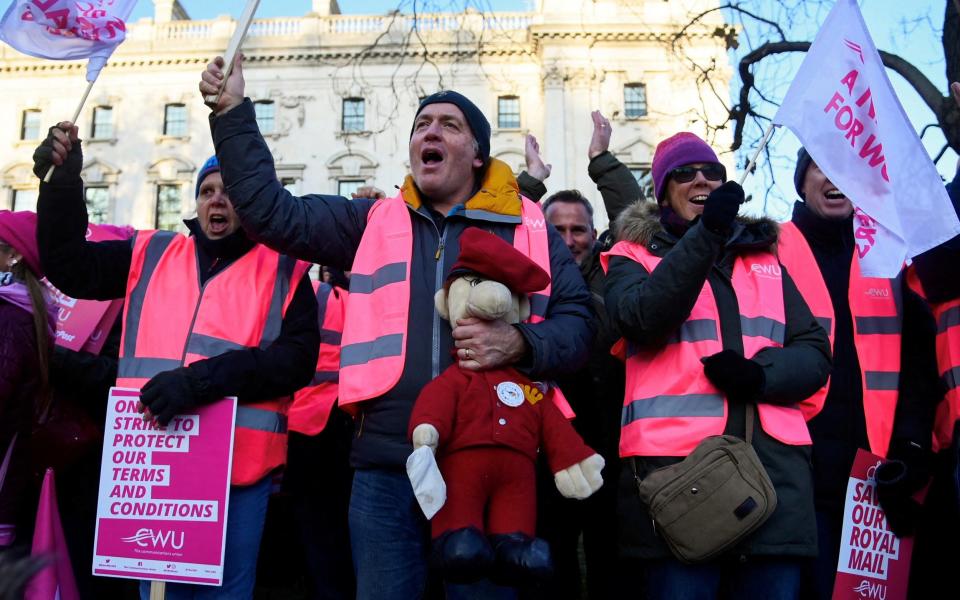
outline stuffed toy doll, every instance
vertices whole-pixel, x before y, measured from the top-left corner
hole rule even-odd
[[[409,431],[415,450],[426,445],[433,449],[446,489],[446,501],[432,519],[433,563],[450,582],[470,582],[486,576],[499,583],[518,585],[528,580],[545,578],[553,571],[547,542],[534,537],[536,518],[536,464],[538,452],[543,452],[562,496],[584,499],[601,487],[604,459],[586,445],[540,385],[509,365],[484,371],[467,370],[454,363],[421,391],[412,412]],[[474,227],[462,233],[460,254],[443,289],[434,298],[438,313],[452,324],[466,317],[517,323],[530,315],[528,294],[544,289],[550,283],[549,275],[533,261],[498,237]]]

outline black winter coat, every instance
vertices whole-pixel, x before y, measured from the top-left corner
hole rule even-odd
[[[254,402],[289,395],[309,383],[315,372],[319,346],[316,299],[308,276],[304,274],[284,317],[279,337],[269,347],[236,350],[192,363],[189,368],[191,377],[206,397],[237,396],[239,402]],[[48,278],[58,289],[75,298],[106,300],[124,297],[132,256],[132,240],[87,242],[85,236],[88,221],[81,180],[67,184],[41,184],[38,205],[38,242],[41,260]],[[186,222],[196,239],[201,284],[230,265],[254,246],[241,230],[222,240],[210,240],[205,237],[195,219]]]
[[[468,226],[479,226],[512,243],[516,220],[505,215],[468,213],[460,206],[445,217],[424,206],[410,210],[413,232],[410,309],[405,366],[399,382],[383,396],[361,403],[351,455],[351,464],[357,468],[402,468],[413,447],[406,438],[410,412],[421,389],[453,362],[451,326],[435,313],[433,297],[441,287],[459,253],[459,236]],[[244,228],[252,238],[290,256],[349,271],[367,224],[367,214],[375,201],[321,195],[293,196],[277,181],[273,159],[257,127],[252,102],[248,101],[219,116],[211,116],[211,129],[224,183]],[[592,334],[588,293],[570,253],[554,229],[548,226],[551,263],[552,289],[545,322],[516,325],[531,351],[518,367],[534,379],[549,379],[578,368],[586,359]]]
[[[704,284],[711,286],[719,312],[722,347],[743,353],[738,303],[730,281],[733,263],[739,252],[772,248],[776,241],[777,226],[769,221],[737,221],[729,239],[708,230],[697,220],[680,239],[662,229],[656,205],[641,202],[623,213],[615,228],[618,239],[638,243],[663,260],[652,275],[642,265],[623,257],[611,257],[607,278],[606,305],[611,319],[628,340],[646,349],[662,348],[669,336],[686,320]],[[777,491],[779,504],[769,520],[735,549],[733,555],[814,556],[817,551],[810,458],[811,446],[790,446],[773,439],[762,430],[757,419],[753,434],[754,446]],[[784,347],[764,349],[752,358],[763,367],[766,383],[761,401],[782,404],[795,403],[809,396],[826,382],[830,366],[830,350],[827,334],[814,318],[785,268],[783,278],[786,326]],[[621,523],[620,555],[631,560],[669,556],[669,551],[653,529],[647,511],[637,496],[634,468],[641,479],[653,469],[679,461],[676,457],[640,457],[626,460],[621,472],[618,511]],[[724,433],[744,437],[745,413],[742,406],[732,406]]]

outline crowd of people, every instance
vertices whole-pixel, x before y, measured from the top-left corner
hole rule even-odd
[[[469,598],[830,599],[837,570],[847,483],[858,448],[885,459],[876,472],[878,496],[893,534],[916,537],[910,595],[922,599],[949,575],[952,558],[936,551],[936,540],[959,530],[960,290],[954,273],[960,237],[922,255],[893,280],[861,276],[852,223],[853,205],[801,148],[793,181],[799,198],[787,224],[740,215],[745,196],[706,141],[682,131],[658,143],[652,163],[653,197],[647,199],[630,170],[610,153],[611,122],[595,111],[587,166],[613,226],[598,235],[590,202],[579,190],[546,191],[551,169],[533,136],[527,136],[526,170],[518,175],[490,154],[490,124],[473,101],[451,90],[423,98],[411,126],[408,175],[394,196],[366,187],[352,197],[292,194],[281,184],[244,87],[242,58],[226,78],[219,57],[201,74],[200,94],[219,96],[209,121],[215,153],[196,175],[196,218],[184,221],[190,235],[141,229],[114,241],[88,242],[79,130],[69,121],[53,126],[33,157],[41,181],[36,213],[0,211],[0,572],[28,541],[37,475],[48,465],[57,468],[71,559],[84,598],[150,597],[149,581],[134,590],[115,580],[90,576],[103,406],[110,385],[140,388],[143,416],[160,424],[227,395],[238,398],[223,585],[167,584],[166,598],[253,598],[259,564],[296,538],[311,598]],[[424,388],[452,366],[468,374],[513,368],[569,404],[576,433],[604,460],[603,485],[586,501],[561,496],[550,464],[541,456],[536,469],[536,536],[492,530],[493,569],[484,577],[450,577],[443,567],[468,552],[476,531],[448,531],[435,539],[406,470],[413,406]],[[776,508],[760,526],[719,556],[691,564],[674,555],[637,490],[654,471],[680,463],[706,438],[723,434],[749,440],[776,493]],[[469,318],[447,323],[436,311],[434,297],[463,266],[461,240],[475,227],[498,236],[548,275],[548,286],[528,295],[530,316],[517,323]],[[41,281],[44,277],[65,294],[79,299],[124,300],[125,309],[98,356],[54,346],[54,313]],[[51,423],[74,428],[68,450],[36,444]],[[480,444],[513,451],[505,440],[520,425],[502,417]],[[272,532],[267,508],[279,493],[289,508],[286,535]],[[494,395],[485,413],[511,414],[507,397]],[[959,210],[960,178],[947,186]],[[542,559],[543,540],[552,569],[531,568]],[[320,281],[310,281],[310,264],[322,265]]]

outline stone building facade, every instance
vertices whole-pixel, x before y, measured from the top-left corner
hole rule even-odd
[[[643,179],[658,140],[683,129],[705,135],[704,117],[721,122],[724,107],[688,63],[670,51],[670,41],[692,15],[717,6],[717,0],[538,0],[530,12],[343,15],[336,0],[314,0],[304,16],[260,19],[253,22],[244,50],[247,95],[257,103],[260,127],[276,159],[278,177],[295,193],[345,194],[365,183],[390,191],[402,182],[409,166],[407,144],[418,99],[442,88],[457,89],[481,106],[493,126],[492,155],[522,170],[525,133],[537,135],[546,160],[554,166],[548,189],[578,188],[598,206],[597,226],[607,223],[598,194],[587,174],[587,150],[592,129],[590,110],[600,108],[614,123],[611,150]],[[84,147],[86,192],[93,220],[134,225],[139,228],[178,227],[179,219],[193,215],[195,174],[212,150],[205,107],[197,90],[198,77],[210,58],[224,51],[237,22],[230,16],[193,21],[176,0],[154,0],[155,15],[130,24],[127,38],[103,70],[78,120]],[[0,43],[0,184],[0,208],[28,209],[35,205],[37,185],[30,171],[32,151],[49,126],[71,116],[86,86],[83,62],[33,60]],[[687,55],[696,54],[699,64],[716,63],[710,85],[726,95],[731,74],[719,28],[725,28],[718,11],[684,32]],[[713,141],[716,148],[730,147],[722,131]]]

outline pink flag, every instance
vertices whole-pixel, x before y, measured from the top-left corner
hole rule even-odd
[[[854,228],[862,274],[869,277],[895,277],[905,261],[957,235],[960,231],[960,224],[941,180],[894,92],[855,0],[838,0],[823,24],[774,118],[775,123],[785,125],[795,133],[820,169],[855,204]]]
[[[52,561],[32,579],[27,588],[24,600],[80,600],[73,574],[70,559],[61,524],[57,503],[53,469],[48,468],[45,474],[39,501],[31,555],[47,557]]]
[[[40,58],[64,60],[88,59],[86,81],[93,82],[114,50],[125,38],[127,20],[137,0],[14,0],[0,21],[0,39],[20,52]]]

